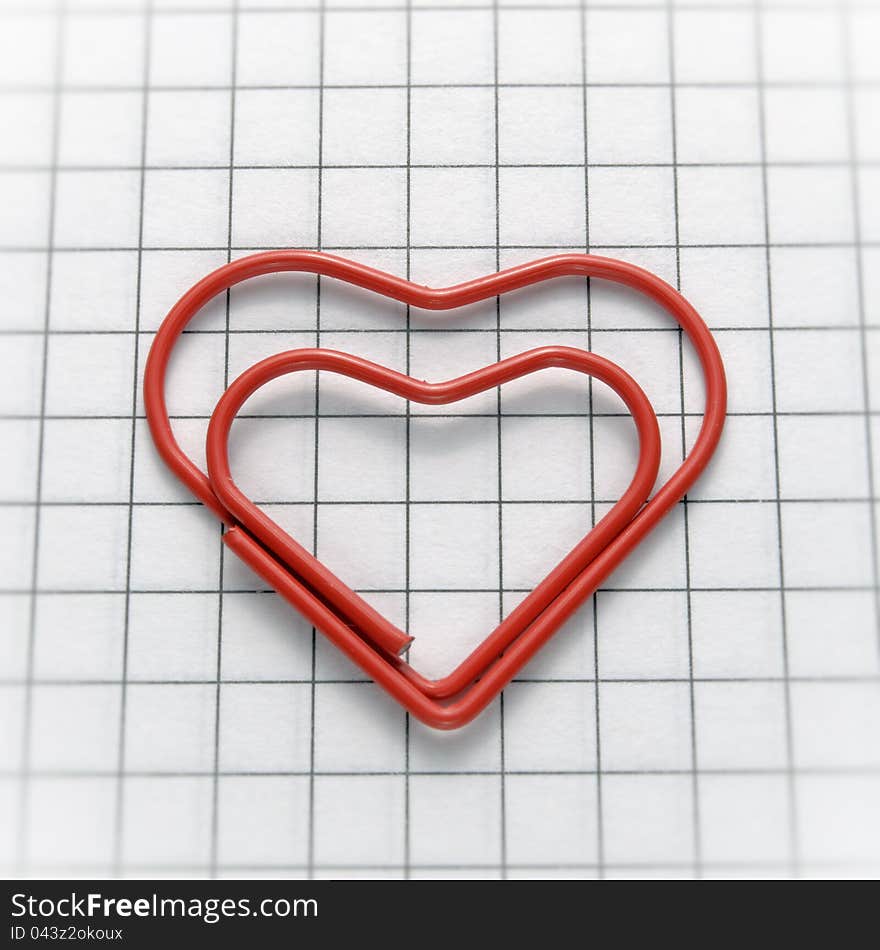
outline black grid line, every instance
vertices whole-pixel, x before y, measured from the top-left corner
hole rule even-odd
[[[774,327],[776,333],[826,332],[831,333],[861,333],[861,324],[842,323],[838,324],[797,324]],[[48,337],[127,337],[139,333],[145,336],[153,336],[151,331],[118,329],[94,331],[58,328],[48,331]],[[471,334],[496,335],[498,330],[488,327],[412,327],[410,333],[416,335]],[[502,336],[544,333],[576,334],[585,332],[584,328],[574,325],[557,327],[525,326],[501,328],[500,332]],[[675,327],[590,327],[588,333],[617,335],[636,334],[677,334]],[[393,327],[354,327],[344,326],[325,330],[328,335],[403,335],[406,330]],[[283,330],[266,327],[258,329],[247,328],[231,329],[228,335],[232,337],[245,337],[257,335],[306,335],[307,330]],[[712,327],[714,333],[766,333],[769,327],[765,325],[721,326]],[[226,336],[225,330],[214,328],[195,328],[182,332],[186,336]],[[42,338],[43,334],[32,329],[2,329],[0,336],[33,337]],[[185,418],[179,414],[174,414],[170,418]],[[880,327],[866,327],[866,330],[880,329]],[[96,418],[83,415],[76,418]]]
[[[600,674],[599,617],[599,594],[595,590],[591,597],[592,607],[592,634],[594,687],[593,691],[595,759],[596,763],[596,839],[597,871],[599,879],[605,879],[605,857],[603,807],[601,720],[601,709],[599,679]],[[587,48],[588,0],[582,0],[580,7],[580,46],[582,65],[582,109],[583,113],[585,218],[584,222],[585,252],[591,254],[590,205],[591,192],[589,171],[590,163],[589,98]],[[591,375],[588,379],[588,470],[590,494],[590,525],[594,528],[597,520],[595,440],[594,380]],[[589,277],[586,281],[586,314],[587,350],[593,351],[592,286]]]
[[[857,246],[854,241],[787,241],[724,243],[680,243],[678,250],[731,250],[735,251],[812,250],[854,250]],[[189,252],[195,253],[227,251],[227,246],[205,245],[194,246],[170,245],[147,245],[139,249],[137,245],[57,246],[51,248],[56,257],[68,254],[84,254],[129,252],[135,254],[140,250],[150,253]],[[675,245],[666,243],[636,244],[602,244],[594,243],[591,250],[595,253],[626,257],[634,251],[676,251]],[[373,244],[369,245],[324,245],[321,250],[334,254],[350,255],[367,252],[395,251],[407,252],[405,244]],[[496,251],[496,245],[472,244],[413,244],[409,251]],[[48,245],[0,246],[0,256],[17,254],[32,255],[49,253]],[[534,251],[547,257],[547,244],[500,244],[501,251]],[[277,245],[232,246],[233,254],[278,250]],[[576,244],[557,242],[554,246],[555,252],[583,251],[583,242]],[[864,249],[880,249],[880,241],[863,239],[860,246]],[[364,328],[351,328],[350,332],[380,332]],[[516,333],[519,328],[502,328],[502,334]],[[306,250],[317,250],[314,245],[303,244],[297,247]],[[414,333],[432,332],[430,328],[414,328]],[[266,332],[292,332],[267,328]],[[871,322],[868,328],[875,329],[880,325]],[[618,332],[627,332],[632,328],[621,327]],[[187,335],[207,331],[189,330]],[[387,328],[384,332],[395,333],[395,328]],[[827,329],[838,329],[836,325],[828,324]],[[342,332],[334,327],[326,332]],[[246,330],[236,330],[232,333],[246,333]],[[813,329],[812,325],[806,324],[804,329]],[[433,332],[444,332],[441,328]]]
[[[342,506],[351,508],[370,507],[435,506],[522,506],[526,505],[571,506],[611,505],[618,501],[617,497],[596,497],[591,495],[582,497],[574,496],[559,499],[505,498],[460,499],[453,497],[439,497],[428,499],[385,498],[380,500],[354,497],[336,499],[328,498],[318,502],[318,509]],[[810,504],[869,505],[878,501],[878,495],[833,497],[817,495],[813,496],[767,497],[738,497],[692,498],[686,502],[690,505],[797,505]],[[129,503],[124,500],[100,501],[70,499],[39,502],[41,508],[117,508],[130,507],[134,509],[178,508],[199,508],[200,502],[187,500],[135,501]],[[312,507],[315,503],[298,498],[285,499],[255,497],[253,502],[260,506]],[[0,508],[37,508],[36,501],[0,500]],[[685,503],[682,499],[678,504],[683,507]]]
[[[872,566],[875,594],[874,606],[878,651],[880,651],[880,554],[878,550],[878,538],[880,534],[877,511],[876,475],[874,465],[874,443],[869,382],[869,372],[867,334],[867,319],[865,301],[865,269],[863,256],[860,183],[859,178],[856,117],[851,67],[850,35],[851,27],[850,12],[853,5],[844,2],[841,6],[843,56],[846,78],[847,133],[850,162],[852,212],[856,246],[855,254],[860,342],[860,349],[865,432],[866,466],[871,501],[869,505],[871,529],[870,537]]]
[[[231,4],[191,5],[184,2],[176,6],[162,6],[160,14],[163,18],[202,16],[213,16],[230,13]],[[630,0],[620,3],[598,1],[587,3],[587,10],[613,12],[657,12],[663,10],[663,0]],[[717,3],[694,0],[675,0],[675,10],[713,12],[740,12],[748,9],[750,0],[727,0]],[[318,13],[322,9],[316,2],[247,6],[243,12],[249,16]],[[75,17],[95,17],[114,18],[137,15],[143,7],[82,4],[72,8],[71,15]],[[802,0],[795,2],[764,0],[764,9],[791,12],[834,12],[838,8],[829,0]],[[406,10],[406,0],[397,3],[355,4],[338,4],[328,9],[331,14],[400,13]],[[555,0],[545,2],[500,4],[499,9],[506,12],[562,12],[579,10],[576,2],[563,3]],[[488,3],[458,4],[437,2],[421,4],[414,10],[433,12],[490,11],[494,8]],[[20,18],[24,17],[42,18],[53,10],[52,5],[12,5],[3,10],[5,16]],[[872,10],[870,0],[862,0],[861,4],[852,2],[852,9]]]
[[[43,326],[41,360],[40,398],[34,516],[26,666],[27,674],[25,688],[22,730],[22,765],[18,804],[18,825],[16,839],[16,859],[19,869],[27,865],[28,829],[30,816],[29,785],[29,774],[31,762],[32,722],[33,713],[31,684],[34,673],[37,619],[37,593],[39,581],[39,566],[42,492],[48,369],[48,330],[51,320],[51,296],[57,184],[57,170],[53,167],[49,179],[49,209],[47,229],[47,251],[43,308]],[[54,35],[54,80],[52,110],[51,152],[54,165],[58,157],[60,135],[61,81],[64,59],[66,12],[64,4],[59,4]]]
[[[788,678],[791,683],[880,683],[880,674],[822,675],[793,675]],[[88,686],[113,686],[122,684],[122,680],[113,678],[67,678],[35,677],[32,682],[34,686],[53,687]],[[666,683],[687,684],[691,682],[691,676],[669,677],[646,676],[637,677],[608,676],[600,678],[598,682],[633,685]],[[786,680],[783,676],[752,675],[748,676],[693,676],[694,683],[781,683]],[[130,685],[144,686],[155,685],[216,685],[216,678],[143,678],[129,676],[126,681]],[[222,678],[225,685],[312,685],[312,678],[243,678],[230,676]],[[510,682],[546,685],[571,684],[594,684],[597,680],[593,677],[574,677],[570,676],[542,677],[526,674],[515,678]],[[369,685],[373,682],[365,678],[350,678],[328,677],[315,680],[320,685],[346,684]],[[26,680],[0,678],[0,688],[21,687]],[[227,597],[244,592],[225,591]],[[616,591],[603,589],[602,593],[612,593]],[[494,594],[494,590],[476,591]]]
[[[875,584],[816,584],[802,585],[786,584],[784,590],[791,592],[875,592]],[[56,596],[98,594],[125,594],[124,587],[113,588],[101,587],[84,588],[75,586],[56,588],[40,586],[37,591],[40,596]],[[689,590],[702,593],[767,592],[778,593],[784,589],[779,585],[728,586],[720,585],[692,585]],[[163,587],[132,587],[131,594],[217,594],[220,588],[191,586],[175,588]],[[437,587],[420,586],[409,588],[414,593],[486,593],[497,594],[497,587]],[[686,592],[687,587],[672,585],[618,587],[611,585],[604,585],[601,592]],[[354,592],[362,594],[406,594],[406,587],[354,587]],[[269,592],[267,588],[248,587],[224,589],[225,594],[252,594]],[[32,589],[28,586],[19,588],[13,587],[0,588],[0,595],[29,595]],[[529,593],[532,588],[509,586],[504,591],[510,593]]]
[[[499,115],[499,0],[494,0],[492,7],[493,111],[494,139],[495,239],[495,271],[501,270],[500,248],[501,220],[500,144]],[[504,620],[504,591],[503,492],[502,440],[503,420],[501,387],[496,388],[496,414],[497,490],[498,496],[497,511],[498,533],[498,621]],[[505,778],[506,763],[505,734],[505,699],[503,689],[498,696],[499,709],[500,799],[499,815],[500,823],[500,862],[502,880],[507,878],[507,792]],[[502,307],[501,297],[495,297],[495,327],[496,361],[502,359],[501,313]]]
[[[671,859],[663,862],[609,862],[604,865],[606,871],[640,875],[647,873],[671,875],[694,871],[692,862]],[[786,862],[769,860],[751,861],[706,861],[703,869],[721,874],[745,872],[758,876],[786,871]],[[494,872],[500,876],[501,866],[487,863],[419,863],[410,866],[410,872],[425,872],[433,876],[446,872],[472,872],[475,878]],[[817,874],[843,870],[862,876],[874,876],[878,867],[873,861],[817,860],[806,863],[805,868]],[[148,876],[163,874],[203,873],[208,869],[206,863],[163,863],[133,862],[128,866],[131,871]],[[228,874],[259,873],[301,873],[307,871],[308,865],[300,863],[260,863],[230,862],[223,867]],[[598,870],[596,863],[549,862],[545,863],[530,863],[518,862],[507,864],[508,871],[541,872],[590,872]],[[404,871],[404,865],[397,863],[326,863],[320,869],[328,873],[367,872],[380,876]],[[106,865],[98,863],[40,865],[41,876],[54,877],[62,873],[99,876],[106,870]]]
[[[329,163],[320,166],[324,171],[393,170],[495,170],[495,163],[479,162],[389,163]],[[722,161],[683,161],[675,166],[670,162],[591,162],[585,167],[596,169],[670,169],[674,167],[704,169],[762,169],[762,162],[741,160]],[[825,170],[831,168],[848,168],[853,162],[848,159],[803,160],[775,159],[767,162],[767,168],[788,168]],[[60,162],[57,171],[67,173],[96,174],[118,172],[140,172],[140,164],[81,164]],[[149,163],[145,165],[146,172],[167,171],[191,171],[196,172],[227,171],[229,165],[207,163],[181,164]],[[234,163],[235,170],[250,171],[282,170],[315,171],[320,167],[317,163]],[[561,162],[498,162],[497,169],[582,169],[583,163]],[[0,173],[12,175],[53,170],[51,165],[28,165],[0,163]],[[856,165],[871,168],[880,166],[880,159],[857,159]],[[378,88],[383,90],[391,88],[383,86]]]
[[[222,716],[222,687],[225,551],[222,538],[224,527],[220,525],[217,544],[219,583],[216,649],[216,683],[214,701],[213,746],[213,774],[211,794],[210,849],[210,875],[212,879],[217,877],[219,864],[220,784],[221,729],[223,725]],[[227,207],[227,264],[232,260],[232,251],[235,171],[234,164],[239,11],[238,0],[234,1],[231,13],[230,52],[231,91],[229,97],[229,153]],[[224,390],[229,384],[231,289],[227,289],[224,296]]]
[[[309,766],[307,864],[307,875],[310,880],[314,878],[316,866],[315,857],[315,823],[316,725],[317,703],[316,687],[317,679],[317,628],[311,627],[311,661]],[[317,232],[318,251],[322,249],[323,227],[323,172],[324,138],[324,88],[326,41],[326,3],[321,0],[319,18],[319,64],[318,135]],[[314,395],[314,492],[312,552],[317,558],[319,541],[318,534],[319,516],[318,500],[320,496],[320,374],[315,372]],[[315,319],[315,347],[321,347],[321,308],[322,280],[319,274],[316,278]]]
[[[786,579],[783,546],[783,519],[781,499],[781,469],[779,443],[779,429],[777,409],[776,360],[772,258],[768,248],[765,258],[767,286],[767,310],[769,327],[768,338],[774,462],[774,480],[777,499],[776,514],[778,554],[777,565],[779,579],[781,644],[784,676],[783,681],[786,745],[789,773],[787,781],[789,822],[789,842],[793,874],[797,875],[799,870],[800,850],[798,827],[798,802],[793,755],[794,745],[789,666],[788,610],[786,598]],[[758,110],[759,140],[762,159],[767,158],[765,90],[761,84],[764,74],[764,27],[761,2],[756,0],[754,12],[756,61],[758,76]],[[762,171],[762,195],[764,215],[764,235],[768,240],[770,232],[768,175],[765,167]]]
[[[617,3],[606,0],[595,0],[586,4],[589,11],[657,12],[663,9],[664,0],[627,0]],[[834,12],[838,9],[831,0],[775,0],[764,0],[763,7],[768,10],[803,12],[818,11]],[[111,17],[132,16],[142,11],[142,7],[121,4],[117,7],[98,3],[91,5],[84,3],[73,8],[72,15],[86,17]],[[162,17],[228,14],[231,9],[230,4],[189,4],[183,2],[174,6],[170,5],[161,7]],[[330,14],[351,13],[402,13],[406,8],[406,0],[371,4],[340,3],[329,8]],[[274,15],[288,13],[320,13],[320,6],[314,1],[305,3],[248,5],[243,12],[249,15]],[[747,11],[751,0],[726,0],[716,3],[697,0],[675,0],[675,9],[687,11]],[[578,3],[554,0],[528,3],[516,1],[500,4],[500,10],[517,12],[560,11],[578,11]],[[415,11],[490,11],[493,7],[488,3],[473,3],[461,4],[436,2],[420,4]],[[32,17],[43,18],[55,9],[50,2],[42,4],[10,5],[3,12],[11,17]],[[853,10],[873,10],[870,0],[851,1]]]
[[[780,418],[863,418],[863,410],[798,410],[778,411],[775,415]],[[47,413],[45,419],[75,421],[99,421],[130,420],[129,414],[68,415]],[[519,419],[538,418],[587,418],[588,412],[530,412],[518,411],[505,413],[506,417]],[[328,413],[322,416],[326,419],[383,418],[404,419],[405,413]],[[302,414],[242,413],[236,418],[247,419],[292,419],[313,418],[313,414]],[[430,419],[487,418],[487,413],[419,413],[418,419]],[[728,412],[728,418],[771,418],[775,414],[767,410],[735,411]],[[2,420],[39,420],[41,415],[33,413],[0,414]],[[197,420],[207,421],[209,417],[202,414],[170,414],[171,421]],[[597,412],[594,418],[626,418],[627,414],[623,412]],[[681,413],[657,411],[657,418],[679,418]],[[686,412],[685,418],[696,419],[703,417],[701,412]],[[868,414],[872,416],[880,415],[880,410],[873,410]],[[142,422],[146,417],[139,415],[137,419]],[[493,419],[495,414],[488,414]]]
[[[412,183],[411,179],[412,159],[412,18],[413,10],[411,0],[406,1],[406,144],[405,221],[407,246],[405,266],[405,278],[411,280]],[[411,401],[405,400],[405,524],[404,529],[405,585],[406,589],[404,605],[405,631],[411,636],[411,444]],[[410,777],[411,765],[411,715],[404,711],[404,830],[403,853],[404,879],[411,879],[410,868],[412,860],[411,791]],[[406,346],[405,357],[405,374],[411,376],[411,307],[408,303],[405,307]]]
[[[698,250],[769,249],[850,249],[856,247],[856,242],[847,240],[815,241],[717,242],[680,242],[678,249]],[[503,243],[498,246],[494,244],[413,244],[408,249],[412,251],[429,251],[444,250],[461,251],[472,250],[495,251],[497,246],[501,250],[531,250],[547,252],[547,244],[523,244]],[[137,252],[139,248],[135,245],[63,245],[52,247],[55,253]],[[406,244],[334,245],[322,244],[321,250],[329,252],[406,251]],[[647,243],[603,244],[593,243],[593,251],[675,250],[677,245],[668,243]],[[151,252],[186,251],[190,252],[227,251],[227,245],[205,244],[193,245],[145,245],[141,250]],[[0,253],[48,253],[49,245],[0,245]],[[279,249],[275,245],[233,245],[232,251],[253,252]],[[557,251],[583,251],[583,242],[575,244],[557,242],[553,245]],[[860,246],[871,248],[880,247],[880,241],[863,240]],[[312,250],[318,249],[315,245],[303,244],[300,248]]]
[[[140,355],[140,326],[142,302],[143,253],[140,249],[137,256],[132,391],[131,396],[131,414],[127,536],[126,541],[125,600],[123,627],[120,717],[118,736],[117,770],[112,865],[114,874],[118,875],[123,868],[125,821],[125,787],[129,646],[131,628],[132,566],[132,550],[135,502],[138,383],[138,370]],[[141,121],[139,201],[138,242],[142,249],[144,228],[145,163],[147,151],[150,63],[152,28],[152,4],[150,0],[143,14],[143,58],[144,90],[141,101]]]
[[[693,676],[694,672],[690,537],[688,511],[689,498],[685,496],[681,501],[684,538],[684,567],[686,583],[686,611],[689,693],[690,739],[690,752],[693,774],[691,790],[692,798],[692,826],[694,863],[696,876],[701,878],[703,857],[700,797],[700,787],[697,775],[697,722]],[[667,42],[670,76],[670,111],[673,172],[673,199],[676,248],[675,263],[675,285],[677,290],[682,290],[681,273],[679,179],[677,160],[677,108],[675,77],[676,69],[675,10],[672,0],[667,0],[666,10],[667,22]],[[680,434],[682,459],[688,454],[685,412],[684,334],[682,329],[678,327],[678,347],[679,393],[681,412]]]
[[[695,868],[691,862],[672,859],[662,862],[607,862],[605,871],[639,875],[650,873],[669,875],[691,872]],[[784,872],[787,866],[785,862],[769,860],[751,861],[706,861],[705,870],[725,874],[745,872],[757,876]],[[410,871],[421,872],[435,876],[447,872],[471,872],[475,878],[494,873],[500,875],[501,866],[485,863],[419,863],[411,866]],[[844,870],[862,876],[874,876],[877,872],[877,863],[866,860],[851,862],[843,860],[817,860],[805,865],[805,869],[824,876],[830,872]],[[223,870],[231,875],[249,873],[303,873],[309,866],[299,863],[261,863],[229,862]],[[165,874],[205,873],[206,863],[163,863],[131,862],[129,869],[146,876]],[[401,863],[384,864],[362,863],[329,863],[321,865],[321,870],[330,874],[366,872],[380,876],[405,871]],[[588,873],[599,869],[595,863],[517,863],[508,864],[508,871],[575,873]],[[62,873],[99,876],[106,870],[106,866],[98,863],[40,865],[41,876],[54,877]]]
[[[604,776],[650,777],[665,776],[691,777],[695,775],[736,777],[749,776],[788,776],[787,767],[708,768],[696,771],[686,768],[603,769]],[[592,777],[597,774],[595,769],[508,769],[503,772],[499,769],[465,770],[454,771],[410,769],[410,777],[430,776],[456,778],[475,776],[483,777],[520,776],[575,776]],[[880,777],[880,768],[868,767],[802,767],[794,771],[796,776],[849,777]],[[163,779],[198,778],[213,782],[214,770],[156,769],[132,769],[126,773],[128,778],[148,778]],[[113,770],[82,770],[76,771],[41,769],[34,771],[33,776],[45,781],[61,781],[71,779],[113,779]],[[307,778],[313,774],[310,770],[275,769],[258,771],[228,769],[219,773],[222,778],[233,777],[263,778],[292,777]],[[366,770],[316,770],[313,775],[321,777],[405,777],[406,770]],[[16,778],[17,773],[8,774],[0,773],[0,779]]]
[[[769,89],[840,89],[846,87],[843,80],[767,80],[764,86]],[[126,83],[111,84],[65,83],[64,93],[142,92],[142,85]],[[758,85],[757,81],[740,80],[736,81],[684,81],[676,83],[676,88],[715,89],[755,89]],[[158,92],[206,92],[229,91],[228,83],[198,84],[153,83],[152,90]],[[312,91],[320,88],[319,83],[303,83],[249,84],[241,83],[238,88],[242,91],[275,91],[279,90]],[[582,82],[501,82],[498,89],[581,89]],[[589,88],[632,88],[667,89],[671,83],[662,81],[648,81],[602,82],[592,81],[587,84]],[[406,89],[406,83],[328,83],[323,87],[327,90],[345,90]],[[412,89],[493,89],[495,84],[489,82],[477,83],[434,82],[412,84]],[[29,94],[45,95],[52,92],[52,84],[20,84],[0,83],[0,93]],[[880,83],[877,79],[860,80],[860,86],[873,89]]]

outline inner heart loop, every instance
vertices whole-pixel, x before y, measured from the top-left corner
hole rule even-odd
[[[567,619],[643,539],[686,492],[709,462],[721,435],[726,408],[724,368],[713,337],[695,310],[677,291],[651,273],[626,262],[583,254],[568,254],[543,259],[449,288],[432,290],[338,257],[316,252],[288,250],[257,254],[234,261],[206,276],[176,303],[159,329],[146,364],[144,390],[147,417],[156,447],[172,471],[225,524],[224,543],[267,583],[418,719],[435,728],[452,730],[477,716]],[[614,506],[454,671],[439,680],[426,679],[401,656],[412,638],[387,620],[262,511],[236,485],[229,466],[228,441],[233,421],[248,397],[272,379],[295,372],[321,370],[355,379],[414,402],[435,405],[449,404],[547,368],[560,368],[591,376],[610,386],[622,399],[633,417],[639,441],[639,458],[630,483]],[[559,276],[601,277],[632,287],[658,303],[677,320],[696,348],[706,384],[706,407],[700,432],[689,454],[670,478],[650,497],[659,470],[661,447],[656,415],[642,389],[623,369],[595,353],[558,345],[534,349],[446,382],[424,382],[350,354],[316,348],[290,350],[268,357],[245,370],[222,395],[210,419],[206,441],[207,474],[183,453],[173,434],[165,400],[165,381],[170,354],[186,324],[211,298],[249,277],[283,271],[308,272],[339,279],[415,307],[449,310]]]

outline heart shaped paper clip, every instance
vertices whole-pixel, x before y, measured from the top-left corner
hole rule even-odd
[[[567,619],[675,505],[703,471],[718,444],[726,411],[726,382],[720,354],[710,331],[690,303],[668,284],[646,270],[618,260],[583,254],[566,254],[541,259],[448,288],[431,289],[336,256],[311,251],[281,250],[252,255],[226,264],[199,281],[172,307],[157,333],[146,364],[144,386],[146,413],[154,441],[167,466],[225,524],[224,542],[267,583],[418,719],[435,728],[454,729],[477,716]],[[228,437],[233,420],[246,399],[269,380],[304,369],[329,371],[366,382],[415,402],[447,404],[548,367],[559,367],[596,377],[617,391],[634,417],[640,444],[639,460],[630,485],[613,508],[504,621],[447,677],[428,681],[399,656],[412,639],[379,614],[253,504],[234,484],[228,462]],[[532,350],[453,380],[435,383],[419,381],[352,355],[321,349],[296,349],[264,359],[244,372],[224,392],[210,420],[207,439],[208,473],[202,472],[181,450],[172,431],[164,394],[169,356],[183,329],[209,300],[248,278],[278,272],[306,272],[334,278],[418,308],[446,311],[560,276],[598,277],[631,287],[658,303],[679,323],[696,350],[705,380],[706,404],[702,425],[692,449],[675,472],[648,501],[660,463],[660,436],[655,413],[640,387],[618,365],[587,351],[556,345]]]

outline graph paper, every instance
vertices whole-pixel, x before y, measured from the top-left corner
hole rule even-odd
[[[877,501],[880,328],[880,12],[873,4],[817,2],[282,2],[156,2],[152,6],[89,1],[0,7],[0,429],[3,435],[0,678],[0,864],[7,875],[427,878],[865,876],[880,872],[880,698]],[[145,425],[139,379],[154,332],[173,301],[208,270],[253,251],[277,247],[318,247],[438,287],[558,251],[595,251],[646,266],[683,291],[713,328],[729,373],[730,413],[720,452],[692,493],[476,722],[443,735],[413,721],[222,548],[218,524],[161,468]],[[411,661],[440,676],[466,654],[620,495],[636,461],[632,426],[620,403],[603,388],[552,370],[436,412],[331,376],[278,380],[249,401],[233,432],[232,461],[239,485],[371,603],[416,636]],[[641,382],[658,413],[664,444],[661,478],[676,466],[700,425],[703,392],[695,360],[671,320],[641,298],[599,282],[567,279],[448,314],[425,314],[322,279],[289,275],[259,279],[214,302],[193,323],[172,363],[170,406],[181,444],[201,460],[206,421],[225,385],[258,358],[289,348],[317,345],[353,352],[421,378],[444,380],[543,343],[587,347],[618,362]]]

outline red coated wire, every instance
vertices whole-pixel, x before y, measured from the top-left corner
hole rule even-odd
[[[446,383],[424,383],[354,356],[323,349],[300,349],[274,355],[252,366],[234,381],[219,401],[210,422],[207,437],[208,476],[215,494],[236,522],[324,598],[336,612],[377,645],[396,655],[408,645],[410,638],[382,617],[257,507],[235,485],[229,468],[228,439],[232,422],[246,399],[261,386],[280,375],[301,370],[329,370],[364,382],[422,404],[450,404],[540,369],[560,367],[591,375],[609,384],[623,399],[636,421],[640,447],[639,460],[629,487],[606,516],[448,678],[432,682],[421,679],[407,664],[401,668],[427,694],[439,698],[454,695],[478,677],[486,665],[506,648],[638,513],[653,487],[659,466],[661,447],[656,417],[646,396],[631,377],[610,361],[589,352],[566,347],[537,348]]]
[[[225,525],[224,542],[262,578],[416,717],[435,728],[458,728],[478,714],[561,625],[643,539],[686,492],[708,463],[720,437],[726,409],[726,387],[723,366],[714,338],[694,308],[677,291],[651,273],[621,260],[572,253],[539,260],[445,289],[423,287],[354,262],[319,252],[287,250],[261,253],[230,262],[199,281],[172,308],[157,333],[147,361],[144,384],[146,412],[153,438],[166,464]],[[447,677],[429,681],[398,656],[412,639],[385,619],[262,512],[235,486],[228,463],[228,438],[232,422],[246,398],[271,379],[301,370],[324,370],[355,378],[416,402],[444,405],[548,367],[560,367],[596,377],[618,392],[633,416],[639,439],[639,459],[630,485],[613,508],[507,618]],[[636,382],[612,362],[589,352],[566,347],[546,347],[532,350],[445,383],[425,383],[349,354],[320,349],[293,350],[267,358],[242,373],[223,394],[210,420],[207,439],[208,473],[204,473],[183,453],[173,434],[164,396],[168,360],[182,330],[209,300],[239,282],[255,276],[282,271],[309,272],[339,279],[416,307],[435,310],[452,309],[559,276],[599,277],[632,287],[655,301],[676,319],[696,349],[705,380],[706,406],[700,433],[685,460],[648,502],[660,461],[660,439],[655,413]]]

